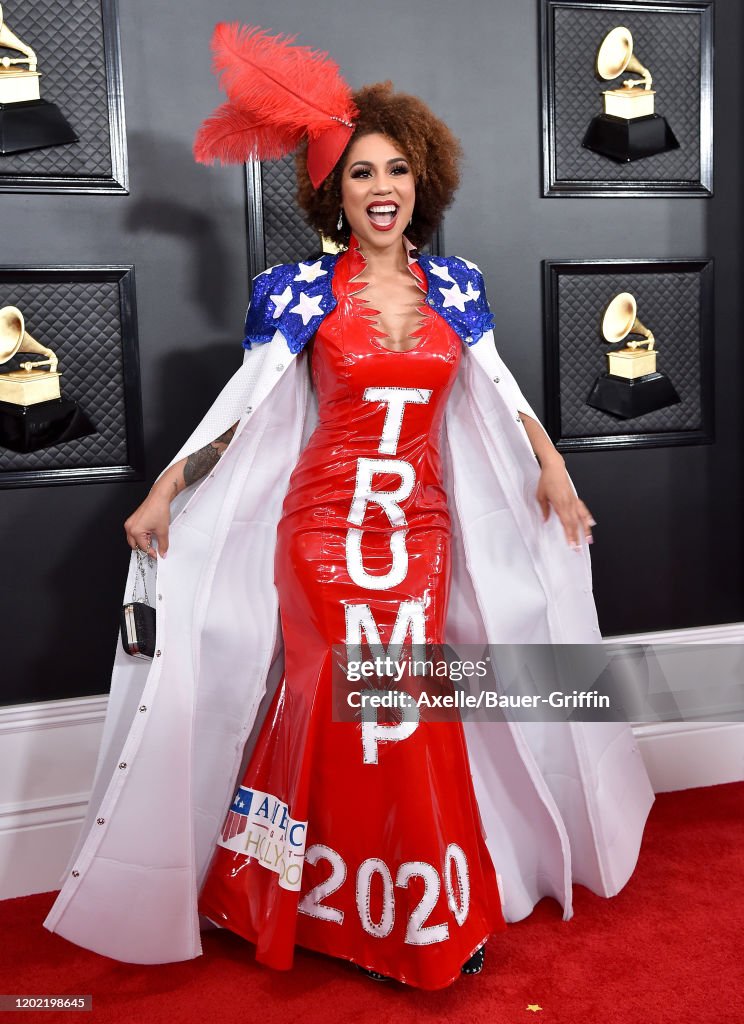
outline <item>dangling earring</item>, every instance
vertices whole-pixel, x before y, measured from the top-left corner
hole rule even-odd
[[[339,216],[336,227],[340,231],[343,227],[343,207],[341,207],[339,212]]]
[[[408,223],[407,227],[409,227],[412,225],[413,221],[413,216],[411,216],[411,218]]]

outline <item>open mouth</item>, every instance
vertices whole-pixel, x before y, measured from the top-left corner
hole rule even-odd
[[[374,203],[367,207],[366,210],[368,217],[371,222],[377,229],[386,230],[390,229],[396,221],[399,207],[396,203],[389,202],[385,203]]]

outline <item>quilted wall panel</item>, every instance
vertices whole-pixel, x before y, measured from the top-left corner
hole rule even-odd
[[[3,5],[4,19],[16,36],[34,49],[37,54],[41,97],[57,105],[79,137],[79,142],[0,157],[0,186],[4,175],[96,177],[108,178],[112,177],[112,159],[109,132],[109,102],[105,61],[101,0],[77,0],[73,3],[62,4],[57,0],[7,0]]]
[[[263,203],[263,217],[266,266],[297,261],[313,254],[321,248],[318,236],[315,231],[306,224],[295,200],[296,186],[294,160],[291,156],[279,161],[267,161],[262,165]]]
[[[551,382],[551,386],[560,387],[560,438],[587,437],[700,430],[703,425],[704,378],[712,368],[705,364],[703,343],[706,318],[701,277],[698,269],[685,272],[624,271],[608,270],[602,273],[559,273],[557,279],[558,323],[553,325],[558,351],[559,382]],[[623,291],[631,292],[636,299],[639,320],[654,333],[658,370],[669,377],[681,399],[680,403],[627,420],[622,420],[585,404],[595,379],[608,368],[606,354],[610,346],[603,339],[600,328],[605,309],[614,296]]]
[[[75,280],[74,276],[44,275],[43,271],[6,271],[0,268],[0,306],[15,305],[23,312],[28,334],[54,351],[58,357],[62,397],[76,400],[97,429],[96,433],[30,453],[19,453],[0,447],[0,473],[78,469],[141,465],[141,438],[127,436],[127,399],[135,406],[128,411],[135,422],[141,421],[139,394],[127,393],[127,380],[132,378],[131,367],[137,365],[136,337],[126,334],[123,323],[119,281],[115,280]],[[42,357],[16,355],[2,366],[3,373],[16,368],[22,359]]]
[[[700,153],[700,105],[701,19],[698,13],[632,10],[627,7],[604,9],[564,7],[558,5],[553,9],[554,43],[555,174],[557,180],[613,180],[626,181],[665,180],[699,181],[701,176]],[[680,145],[678,149],[621,165],[583,147],[581,143],[591,119],[603,109],[602,89],[619,87],[624,79],[639,76],[626,73],[608,83],[595,76],[594,67],[597,50],[605,34],[620,24],[632,31],[634,52],[653,77],[652,89],[656,90],[655,111],[666,118]]]

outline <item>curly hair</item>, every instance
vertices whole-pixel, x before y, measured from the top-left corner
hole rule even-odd
[[[307,142],[296,152],[295,161],[298,187],[297,201],[310,226],[338,244],[348,246],[351,231],[345,218],[342,229],[336,228],[341,204],[341,180],[349,149],[356,140],[365,135],[379,133],[391,140],[408,158],[415,178],[416,198],[412,222],[405,235],[419,248],[429,242],[440,223],[447,207],[451,204],[460,179],[459,165],[462,158],[462,145],[446,125],[417,97],[403,93],[394,93],[392,82],[386,81],[365,86],[352,94],[359,111],[353,135],[334,169],[316,191],[309,178],[306,166]]]

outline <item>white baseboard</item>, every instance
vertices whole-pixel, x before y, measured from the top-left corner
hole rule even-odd
[[[107,695],[0,707],[0,900],[57,889],[81,825],[89,798],[107,705]],[[744,780],[744,722],[633,724],[633,729],[655,792],[692,788]],[[744,622],[684,630],[605,637],[604,642],[665,642],[688,643],[744,642]]]
[[[702,722],[658,723],[634,725],[633,730],[653,788],[656,793],[744,781],[744,723]]]
[[[656,793],[744,781],[744,722],[691,722],[633,724],[633,730],[654,790]],[[606,643],[645,643],[744,644],[744,623],[738,622],[695,628],[603,637]]]
[[[0,899],[57,889],[81,825],[89,798],[108,700],[107,695],[0,707]]]

